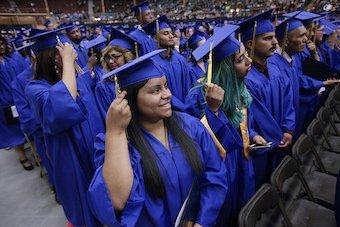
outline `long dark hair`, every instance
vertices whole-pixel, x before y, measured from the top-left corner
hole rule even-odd
[[[45,80],[49,82],[49,83],[53,85],[59,81],[60,81],[60,79],[57,73],[56,68],[56,64],[55,59],[57,51],[57,49],[53,47],[54,48],[49,48],[39,53],[36,57],[36,72],[34,78],[34,79],[39,80]]]
[[[128,101],[132,114],[132,118],[127,128],[127,132],[129,140],[140,153],[142,161],[144,181],[148,192],[152,197],[159,198],[163,197],[165,194],[165,189],[163,181],[160,174],[159,168],[156,162],[156,158],[151,146],[143,136],[141,126],[138,121],[140,113],[137,107],[137,97],[139,89],[143,87],[147,82],[147,80],[126,88],[127,94],[126,98]],[[187,134],[180,126],[180,120],[174,112],[171,117],[164,120],[165,125],[170,133],[180,145],[185,155],[188,162],[197,176],[203,169],[203,166],[196,150],[197,146]]]

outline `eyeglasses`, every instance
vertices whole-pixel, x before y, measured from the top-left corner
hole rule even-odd
[[[117,60],[122,56],[124,55],[122,54],[118,55],[110,54],[112,55],[108,55],[104,57],[104,61],[107,62],[109,62],[111,60]]]

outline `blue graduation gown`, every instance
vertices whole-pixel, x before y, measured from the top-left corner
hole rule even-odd
[[[316,113],[320,106],[320,96],[317,94],[320,88],[324,86],[322,81],[317,80],[307,76],[302,72],[302,63],[306,58],[306,56],[310,56],[309,50],[305,48],[304,52],[293,55],[293,67],[298,69],[299,78],[300,92],[300,97],[299,101],[300,101],[299,117],[298,127],[303,130],[305,130],[314,117]]]
[[[4,61],[0,65],[0,129],[1,127],[0,134],[0,148],[11,147],[19,145],[25,143],[25,138],[20,128],[20,123],[8,124],[6,121],[5,116],[4,109],[15,105],[13,100],[11,82],[12,84],[13,79],[27,67],[23,57],[17,52],[13,52],[8,56],[4,57]]]
[[[15,51],[14,51],[9,54],[7,59],[15,66],[13,67],[16,74],[17,75],[28,67],[29,67],[30,64],[27,61],[19,52]]]
[[[129,143],[129,151],[131,163],[134,174],[133,183],[130,195],[123,211],[121,217],[115,212],[103,177],[102,166],[104,161],[105,135],[103,134],[98,135],[96,144],[98,155],[98,164],[96,172],[89,188],[88,195],[92,210],[98,219],[104,224],[111,226],[159,226],[166,227],[174,226],[175,221],[179,211],[187,195],[195,177],[193,172],[186,159],[179,144],[175,141],[173,136],[169,134],[169,141],[170,151],[165,148],[158,140],[145,130],[143,130],[143,136],[150,144],[153,149],[158,165],[160,169],[160,173],[165,185],[165,197],[160,199],[153,199],[146,191],[143,178],[140,153]],[[201,182],[200,187],[199,210],[196,221],[203,226],[212,226],[217,221],[216,218],[225,198],[227,190],[227,180],[225,167],[214,145],[210,136],[198,119],[191,117],[186,114],[173,112],[178,116],[185,131],[194,141],[197,145],[197,151],[202,160],[203,164],[205,170],[201,173],[200,178]]]
[[[137,28],[129,33],[129,35],[130,35],[138,41],[139,44],[140,42],[140,49],[139,51],[140,55],[143,55],[153,51],[157,49],[157,46],[155,41],[149,35],[145,33],[145,31],[140,28]]]
[[[293,92],[289,78],[285,75],[281,73],[279,69],[276,65],[268,63],[267,65],[268,71],[268,76],[260,72],[254,65],[245,79],[245,83],[252,96],[253,100],[250,108],[253,115],[253,119],[251,127],[269,142],[274,142],[275,144],[279,144],[283,137],[283,132],[295,132],[295,119],[296,115],[294,107],[294,99]],[[268,182],[272,172],[277,166],[279,164],[286,153],[280,149],[273,146],[271,149],[261,149],[258,151],[253,151],[253,161],[256,179],[256,188],[259,188],[264,182]]]
[[[237,225],[237,219],[238,213],[243,206],[251,197],[255,192],[255,175],[251,156],[248,160],[243,156],[243,142],[239,133],[230,123],[228,119],[221,109],[219,111],[217,117],[208,107],[206,110],[206,116],[212,130],[222,145],[227,150],[227,154],[225,160],[228,176],[228,193],[219,217],[218,226],[232,226]],[[251,137],[255,136],[256,132],[250,129],[249,132]]]
[[[268,59],[268,64],[273,64],[277,66],[282,74],[286,75],[290,80],[293,91],[294,101],[294,107],[296,115],[295,138],[298,138],[300,134],[304,131],[307,125],[306,124],[310,117],[309,113],[315,111],[317,99],[317,93],[319,89],[323,86],[323,82],[311,78],[303,74],[301,68],[301,58],[294,56],[292,57],[293,61],[290,63],[278,53],[276,53]]]
[[[77,44],[72,42],[72,44],[77,53],[77,62],[81,68],[83,68],[87,66],[88,60],[88,49],[85,48],[84,45],[83,41],[81,41],[80,44]]]
[[[245,79],[245,83],[254,100],[251,107],[255,123],[253,124],[254,130],[261,133],[267,141],[271,141],[277,144],[281,141],[284,132],[290,131],[295,132],[295,112],[293,103],[294,99],[292,88],[289,79],[284,74],[283,76],[275,64],[268,64],[268,76],[260,72],[257,68],[253,66]]]
[[[160,55],[155,56],[153,59],[160,67],[164,73],[167,78],[168,85],[172,95],[176,97],[179,101],[184,102],[189,90],[193,87],[199,77],[200,78],[204,73],[201,69],[201,72],[198,68],[189,66],[184,57],[179,54],[176,50],[173,50],[171,58],[166,58]]]
[[[116,97],[115,92],[115,84],[113,81],[105,80],[98,83],[95,89],[95,96],[98,107],[100,114],[102,120],[105,125],[107,111],[110,106],[112,102],[115,98]]]
[[[103,130],[103,125],[101,121],[91,89],[87,82],[91,80],[85,77],[90,77],[89,72],[77,77],[77,88],[79,96],[74,100],[62,80],[52,86],[47,81],[33,80],[26,86],[25,93],[43,128],[47,151],[54,169],[54,176],[56,192],[65,212],[67,219],[73,224],[77,226],[95,226],[99,225],[89,209],[86,194],[87,189],[94,172],[94,141],[95,135]]]
[[[92,91],[95,92],[95,89],[97,85],[101,80],[102,75],[106,74],[105,73],[105,70],[99,65],[95,65],[92,70],[90,70],[87,65],[83,70],[84,70],[84,73],[89,73],[90,77],[86,77],[87,82],[91,88]]]
[[[174,96],[172,96],[171,101],[172,108],[177,111],[184,112],[189,114],[197,118],[202,118],[205,113],[206,105],[205,95],[203,90],[203,86],[202,84],[198,84],[189,90],[187,97],[186,97],[184,102],[182,102],[177,98]]]
[[[12,89],[13,99],[19,114],[20,125],[23,132],[30,136],[32,136],[39,156],[41,160],[42,164],[45,168],[47,172],[49,183],[54,186],[53,174],[53,170],[51,162],[47,154],[41,126],[34,113],[34,112],[30,106],[28,101],[24,93],[26,85],[33,79],[34,71],[33,73],[32,67],[29,67],[21,73],[12,81]]]
[[[24,91],[25,88],[29,81],[33,79],[34,73],[31,67],[28,67],[21,73],[15,78],[13,79],[12,84],[12,89],[13,99],[15,103],[19,116],[20,124],[22,131],[28,135],[30,135],[34,132],[40,127],[40,123],[36,120],[35,116],[30,107],[28,101],[25,96]]]

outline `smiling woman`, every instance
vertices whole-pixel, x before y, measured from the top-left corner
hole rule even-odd
[[[226,170],[210,137],[199,120],[183,113],[173,112],[170,103],[171,93],[168,88],[166,78],[161,70],[151,58],[165,50],[158,50],[138,58],[107,74],[103,78],[117,75],[121,88],[125,90],[117,96],[109,108],[106,119],[106,135],[102,134],[97,136],[97,170],[89,189],[89,199],[94,213],[103,224],[111,225],[142,226],[174,226],[176,218],[195,179],[199,179],[199,212],[192,216],[192,222],[199,226],[212,226],[216,221],[217,215],[226,195],[227,183]]]

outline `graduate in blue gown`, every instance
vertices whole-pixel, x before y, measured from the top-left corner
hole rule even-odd
[[[103,50],[102,63],[103,69],[107,72],[115,69],[132,60],[139,54],[139,50],[141,46],[137,41],[137,40],[130,36],[121,32],[113,27],[110,34],[112,39],[107,47]],[[105,80],[98,83],[95,89],[95,95],[96,99],[103,123],[105,123],[106,115],[108,109],[112,102],[116,96],[115,91],[115,82],[111,80]]]
[[[8,47],[8,42],[4,37],[0,36],[0,129],[1,127],[0,136],[0,148],[14,147],[14,149],[18,152],[19,160],[23,166],[24,170],[31,170],[34,168],[26,156],[25,153],[23,144],[25,143],[25,137],[22,131],[21,131],[19,122],[13,97],[11,84],[18,74],[19,74],[27,68],[27,64],[22,56],[17,52],[11,52]]]
[[[212,80],[215,84],[212,88],[208,85],[206,101],[207,99],[206,117],[212,130],[226,151],[225,158],[225,164],[227,169],[229,185],[229,190],[218,220],[218,226],[233,226],[237,225],[237,217],[239,211],[255,192],[255,181],[254,170],[252,160],[252,153],[249,147],[251,141],[260,144],[264,144],[267,142],[251,128],[252,120],[252,115],[249,109],[252,99],[244,84],[243,79],[246,75],[251,65],[252,60],[247,56],[244,46],[234,38],[234,33],[238,28],[238,26],[232,25],[227,25],[215,31],[205,44],[195,50],[193,55],[197,61],[208,56],[210,48],[210,42],[212,41]],[[215,93],[222,95],[221,102],[216,102],[213,106],[209,93],[209,89],[219,89],[214,87],[218,85],[226,92]],[[215,100],[219,100],[216,95]]]
[[[305,29],[305,34],[307,38],[303,51],[299,51],[294,53],[294,61],[292,61],[293,66],[298,70],[298,74],[301,75],[302,85],[303,87],[300,86],[300,107],[299,112],[300,118],[298,122],[298,128],[304,130],[309,124],[315,116],[316,113],[322,104],[321,92],[324,86],[325,86],[324,81],[328,78],[332,78],[332,74],[324,75],[319,75],[312,73],[314,72],[313,68],[318,67],[322,67],[318,65],[322,63],[322,56],[319,55],[319,52],[315,42],[319,41],[318,40],[318,32],[315,21],[320,19],[321,15],[304,11],[297,11],[284,15],[289,18],[295,15],[294,19],[300,21]],[[312,68],[306,71],[306,67]],[[318,63],[313,64],[314,60]],[[309,74],[305,73],[309,70]],[[316,71],[319,69],[315,69],[315,73]]]
[[[308,113],[314,110],[310,104],[310,102],[314,100],[317,95],[320,88],[338,83],[338,80],[331,79],[324,81],[319,81],[311,78],[303,74],[298,65],[299,65],[296,55],[304,50],[306,41],[307,41],[306,30],[301,21],[297,20],[293,17],[291,17],[276,27],[276,37],[282,47],[282,43],[286,43],[282,50],[280,47],[277,52],[268,59],[268,65],[272,64],[279,69],[281,73],[285,74],[290,80],[293,91],[294,101],[294,107],[296,115],[295,117],[296,121],[294,138],[297,139],[306,128],[306,123],[308,120]],[[286,37],[289,36],[289,39]]]
[[[253,61],[252,66],[245,79],[245,83],[253,99],[251,110],[254,117],[253,128],[263,136],[265,140],[273,142],[279,146],[265,152],[258,153],[254,152],[253,157],[256,180],[256,187],[258,188],[264,183],[270,181],[270,176],[282,159],[289,151],[295,129],[295,112],[293,102],[293,94],[290,80],[275,67],[272,65],[267,64],[267,59],[274,54],[278,43],[275,37],[275,27],[270,21],[272,10],[270,10],[244,20],[239,23],[241,27],[241,38],[248,52],[252,54]]]
[[[13,99],[17,109],[19,115],[19,119],[22,132],[33,139],[30,145],[35,146],[36,150],[45,169],[46,169],[49,183],[52,188],[54,187],[53,173],[53,169],[49,158],[46,152],[45,144],[41,126],[36,117],[25,95],[25,88],[28,83],[33,79],[34,72],[33,67],[35,60],[33,56],[29,55],[31,59],[32,64],[28,67],[15,78],[13,79],[12,84],[12,91]]]
[[[132,7],[131,10],[133,12],[139,23],[138,27],[129,33],[132,37],[136,39],[141,45],[140,50],[140,54],[143,55],[157,49],[157,46],[155,42],[151,36],[144,31],[143,26],[151,22],[155,19],[153,13],[149,7],[149,2],[147,1],[143,1],[143,2],[139,4]]]
[[[101,79],[101,77],[105,72],[101,65],[101,61],[102,55],[101,51],[106,47],[107,39],[103,36],[99,36],[85,43],[84,46],[89,52],[89,58],[87,66],[88,71],[89,70],[90,74],[93,79],[93,90],[94,90],[97,84]]]
[[[148,34],[153,35],[159,46],[157,47],[167,49],[167,51],[155,57],[155,60],[160,67],[164,72],[165,76],[166,75],[169,87],[173,95],[181,102],[185,102],[185,98],[190,90],[195,84],[198,78],[202,77],[204,72],[199,65],[195,65],[189,66],[185,58],[178,52],[174,48],[174,37],[168,23],[166,16],[163,15],[156,20],[143,27]]]
[[[97,157],[96,161],[97,169],[88,192],[88,196],[93,212],[102,223],[111,226],[174,226],[177,217],[194,181],[199,184],[198,211],[193,217],[192,222],[199,226],[213,226],[225,197],[228,187],[225,167],[209,135],[199,120],[186,114],[172,111],[170,102],[171,94],[166,83],[166,78],[156,63],[149,58],[163,50],[157,50],[134,60],[117,69],[110,72],[105,77],[117,75],[122,92],[117,97],[111,105],[106,118],[106,135],[102,134],[98,135],[96,144],[97,152]]]
[[[27,98],[43,129],[43,133],[46,144],[46,149],[54,170],[54,180],[57,195],[66,215],[68,221],[76,226],[99,226],[97,221],[89,209],[86,194],[87,189],[94,172],[94,139],[96,135],[103,130],[99,114],[90,84],[92,79],[89,73],[81,75],[76,75],[74,65],[76,57],[76,53],[72,46],[68,44],[64,44],[58,45],[56,35],[57,29],[31,38],[36,40],[33,48],[37,57],[37,61],[36,72],[32,81],[26,86],[25,93]],[[66,37],[59,35],[60,40],[64,43],[69,41]]]
[[[86,67],[88,60],[88,51],[85,47],[84,44],[84,40],[82,40],[80,28],[80,26],[78,26],[72,23],[68,24],[67,25],[66,32],[68,37],[75,49],[77,53],[77,62],[81,68],[82,68]]]
[[[337,37],[336,32],[337,26],[335,25],[330,21],[326,19],[321,19],[320,22],[321,25],[324,26],[324,31],[323,40],[321,44],[320,43],[318,47],[322,56],[323,56],[324,62],[330,67],[332,72],[336,74],[339,74],[340,70],[340,51],[336,48],[335,48]]]

